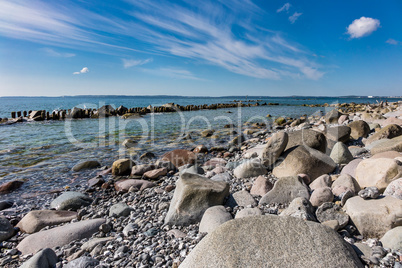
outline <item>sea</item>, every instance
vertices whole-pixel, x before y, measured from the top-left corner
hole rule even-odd
[[[203,97],[168,96],[63,96],[61,97],[0,97],[0,118],[10,118],[12,111],[46,110],[50,112],[78,107],[83,108],[98,108],[104,105],[111,105],[116,108],[122,105],[128,108],[154,106],[160,106],[167,103],[174,103],[182,106],[239,102],[246,103],[274,103],[278,105],[256,106],[248,107],[147,114],[139,118],[131,119],[122,119],[118,117],[112,117],[96,119],[79,119],[53,120],[37,122],[33,121],[0,126],[0,184],[14,180],[21,180],[25,182],[20,189],[1,197],[10,199],[31,198],[44,193],[84,183],[92,176],[96,176],[97,171],[89,170],[74,173],[71,168],[80,161],[97,160],[104,166],[110,166],[118,158],[130,158],[140,164],[139,156],[146,152],[152,152],[158,157],[173,149],[192,149],[198,145],[203,144],[210,148],[214,146],[226,146],[228,141],[254,123],[265,123],[268,127],[275,117],[295,117],[323,114],[334,108],[330,107],[310,107],[302,105],[349,103],[375,103],[383,101],[393,102],[402,100],[401,98],[379,97],[323,97],[307,96],[277,97],[255,96]],[[206,138],[201,136],[200,132],[207,129],[213,129],[215,136]],[[127,148],[121,144],[127,139],[133,141],[134,146]],[[235,125],[234,129],[225,128],[225,125]]]

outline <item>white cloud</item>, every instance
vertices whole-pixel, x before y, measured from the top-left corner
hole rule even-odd
[[[394,45],[398,45],[399,41],[395,40],[391,38],[387,40],[386,43]]]
[[[194,75],[191,71],[174,67],[164,67],[166,68],[150,69],[140,69],[143,71],[150,74],[155,75],[172,78],[178,79],[195,80],[199,80],[206,81]]]
[[[279,13],[283,11],[288,11],[291,6],[291,4],[289,3],[285,3],[282,7],[277,10],[276,12]]]
[[[347,30],[347,34],[349,34],[351,38],[359,38],[370,35],[373,31],[377,30],[380,25],[380,21],[377,19],[375,19],[367,17],[362,17],[359,19],[354,20],[348,27]]]
[[[89,71],[90,70],[86,67],[85,67],[80,70],[82,71],[77,72],[72,73],[75,75],[88,73]]]
[[[147,63],[151,62],[154,60],[151,58],[147,58],[149,59],[141,60],[126,59],[122,59],[124,68],[128,68],[130,67],[143,65]]]
[[[295,12],[293,15],[288,18],[289,20],[292,24],[296,22],[296,20],[304,13],[301,13]]]
[[[68,58],[76,56],[74,53],[66,53],[58,52],[53,49],[49,48],[43,48],[43,52],[44,50],[49,56],[56,57],[61,57]]]

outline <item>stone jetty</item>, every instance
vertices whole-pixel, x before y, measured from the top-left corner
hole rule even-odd
[[[220,147],[197,146],[172,150],[166,153],[150,152],[136,162],[126,158],[103,163],[93,159],[86,163],[80,159],[71,164],[71,173],[81,178],[81,183],[73,187],[67,185],[63,190],[40,194],[30,199],[0,200],[0,267],[9,267],[395,267],[402,267],[402,102],[365,105],[343,104],[324,115],[279,120],[271,126],[248,124],[241,138]],[[112,115],[117,112],[106,108],[101,111]],[[89,168],[97,176],[85,177]],[[7,191],[21,191],[25,185],[18,189],[8,187]],[[78,117],[86,111],[75,110]]]

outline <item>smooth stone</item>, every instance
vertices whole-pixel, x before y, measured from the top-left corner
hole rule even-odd
[[[309,200],[303,197],[298,197],[293,200],[289,205],[289,207],[282,211],[279,215],[280,216],[289,216],[298,218],[303,220],[316,221],[316,219],[314,213],[314,209],[312,205]]]
[[[340,164],[347,164],[354,159],[353,155],[351,153],[348,148],[345,144],[341,142],[337,142],[331,151],[330,156],[334,161],[335,163]]]
[[[402,200],[402,178],[400,178],[393,181],[388,185],[383,194],[385,195],[383,196],[391,196]]]
[[[188,164],[194,165],[197,158],[195,154],[192,152],[187,150],[181,149],[177,149],[171,151],[164,154],[161,159],[164,161],[170,161],[175,167],[179,167]]]
[[[131,223],[127,224],[124,228],[122,232],[127,237],[131,235],[136,231],[137,231],[138,227],[137,225],[133,223]]]
[[[384,152],[378,153],[372,156],[371,159],[386,158],[394,159],[398,157],[402,157],[402,154],[400,152],[394,151],[388,151]]]
[[[184,165],[179,168],[180,172],[180,174],[186,173],[199,174],[201,175],[205,173],[204,169],[198,166],[192,165]]]
[[[177,229],[172,229],[168,231],[167,234],[168,236],[172,236],[176,238],[183,238],[187,236],[185,233]]]
[[[402,135],[402,127],[398,126],[400,125],[393,124],[389,124],[391,125],[388,125],[383,128],[370,137],[369,136],[368,143],[372,143],[374,141],[382,139],[392,139],[394,138]]]
[[[324,117],[327,124],[334,124],[338,123],[339,118],[343,115],[343,114],[338,111],[337,109],[334,109],[326,113]]]
[[[133,176],[142,176],[143,174],[156,168],[155,165],[147,164],[143,164],[141,165],[137,165],[132,167],[131,174]]]
[[[359,147],[355,146],[349,146],[348,148],[353,157],[355,157],[368,152],[366,148]]]
[[[167,168],[168,171],[176,171],[177,169],[176,167],[172,162],[163,160],[158,160],[155,162],[155,166],[158,168]]]
[[[231,182],[232,178],[232,175],[231,177],[230,173],[227,172],[223,173],[217,174],[211,177],[210,179],[216,181]]]
[[[105,243],[114,239],[114,237],[105,237],[103,238],[93,238],[83,244],[82,245],[80,248],[81,250],[89,252],[93,250],[97,245],[100,245],[107,244]]]
[[[211,137],[213,135],[214,131],[215,130],[209,129],[207,130],[201,131],[201,137]]]
[[[285,132],[276,132],[270,139],[263,149],[262,154],[263,165],[268,168],[272,166],[274,164],[285,149],[287,145],[288,141],[288,134]]]
[[[263,159],[263,152],[266,145],[262,144],[258,144],[252,148],[248,149],[243,156],[243,158],[247,158],[245,156],[247,155],[257,157],[261,159]]]
[[[291,217],[281,217],[270,215],[247,217],[226,222],[202,239],[181,264],[180,268],[215,267],[364,267],[349,244],[342,239],[337,233],[329,228],[315,222],[305,221]]]
[[[270,204],[274,203],[287,204],[291,202],[298,197],[303,197],[309,200],[310,196],[307,186],[304,183],[302,179],[296,176],[291,176],[287,177],[283,177],[277,180],[274,185],[273,189],[263,196],[260,200],[259,205]]]
[[[148,171],[143,174],[144,177],[148,179],[158,179],[159,177],[167,175],[167,171],[168,172],[166,168],[158,168],[160,169],[156,169]]]
[[[232,207],[239,206],[244,207],[255,206],[258,204],[257,203],[250,193],[248,191],[244,190],[233,193],[233,194],[230,195],[228,200],[227,203],[228,206],[234,208]]]
[[[235,216],[235,219],[240,219],[240,218],[256,216],[262,215],[262,213],[260,209],[256,207],[257,208],[245,208],[237,212]]]
[[[77,218],[77,212],[60,210],[56,211],[57,210],[37,210],[35,211],[31,211],[20,220],[16,227],[19,227],[21,231],[29,234],[34,233],[39,231],[43,228],[47,226],[51,226],[60,224],[66,222],[70,221]]]
[[[134,140],[130,139],[126,139],[122,142],[122,146],[128,149],[131,148],[135,148],[133,147],[137,146],[137,142]]]
[[[110,207],[109,212],[109,216],[112,217],[126,217],[130,215],[130,212],[134,210],[133,208],[128,206],[127,204],[123,202],[120,202]]]
[[[394,159],[382,158],[376,159],[366,159],[359,163],[356,169],[356,173],[355,177],[357,181],[361,188],[370,187],[377,187],[382,193],[390,182],[399,178],[402,176],[402,162]]]
[[[376,144],[374,144],[375,142],[369,145],[373,145],[371,149],[370,150],[373,155],[383,152],[388,151],[393,151],[402,152],[402,136],[397,137],[392,139],[387,139],[381,140]]]
[[[347,125],[349,126],[351,130],[350,137],[356,140],[357,140],[362,137],[364,138],[368,138],[367,137],[370,132],[370,128],[368,124],[365,121],[361,120],[356,120],[358,121],[354,121]]]
[[[207,209],[202,217],[199,228],[199,232],[207,233],[211,233],[212,232],[219,226],[225,222],[231,220],[232,218],[231,214],[230,213],[226,211],[225,207],[220,205],[221,206],[214,206]]]
[[[324,134],[321,133],[310,129],[302,129],[304,130],[300,130],[288,133],[288,142],[285,151],[294,147],[301,145],[307,146],[311,148],[315,149],[325,154],[327,146],[327,142]]]
[[[199,175],[184,172],[176,182],[176,188],[169,207],[169,210],[165,218],[165,224],[176,225],[186,225],[199,222],[201,219],[205,211],[210,207],[223,204],[224,199],[229,195],[229,184],[225,182],[220,182],[211,180]]]
[[[336,163],[328,156],[319,151],[304,145],[302,145],[295,148],[293,148],[285,152],[284,156],[284,161],[273,169],[273,175],[279,178],[281,177],[294,176],[298,174],[307,174],[312,181],[323,174],[327,174],[333,171],[336,167]]]
[[[311,190],[315,190],[319,188],[327,187],[331,187],[332,183],[332,179],[331,178],[328,174],[324,174],[315,179],[312,183],[309,184],[309,186]]]
[[[234,176],[238,178],[245,178],[256,177],[260,175],[264,175],[268,173],[267,169],[265,168],[260,159],[256,158],[245,162],[234,169]]]
[[[326,202],[328,203],[324,203],[320,206],[318,208],[316,211],[316,216],[318,221],[322,223],[328,221],[333,220],[337,220],[339,225],[340,229],[344,227],[348,224],[349,220],[349,215],[344,212],[339,205],[337,205],[331,202]]]
[[[314,190],[310,197],[310,201],[313,206],[316,207],[317,207],[327,202],[332,202],[334,197],[332,191],[330,187],[324,187]]]
[[[104,219],[94,219],[90,220],[82,221],[65,225],[44,231],[39,232],[32,234],[25,238],[17,245],[17,249],[21,251],[22,255],[30,254],[34,254],[38,251],[44,248],[54,248],[59,246],[63,246],[75,240],[79,240],[91,237],[94,233],[98,231],[100,225],[107,221]]]
[[[222,158],[213,158],[204,163],[204,166],[209,167],[209,166],[214,168],[218,166],[225,166],[227,164],[227,160],[226,160]]]
[[[398,226],[386,232],[382,238],[380,240],[385,248],[389,248],[393,250],[401,250],[402,248],[402,226]]]
[[[254,182],[252,187],[250,191],[250,194],[254,195],[263,196],[273,188],[273,184],[269,181],[269,179],[262,176],[258,176],[256,180]]]
[[[18,189],[24,184],[24,181],[18,180],[15,180],[11,181],[4,183],[0,185],[0,194],[6,194]]]
[[[67,263],[63,268],[95,268],[98,264],[99,266],[99,260],[89,257],[85,256],[81,256],[83,257],[78,258]]]
[[[1,201],[0,202],[0,211],[11,207],[14,205],[14,202],[10,200],[3,200]]]
[[[120,159],[115,161],[114,161],[112,165],[112,174],[116,176],[130,175],[133,166],[135,166],[135,164],[132,160],[128,159]]]
[[[402,200],[387,196],[383,198],[375,199],[369,199],[365,200],[358,196],[347,199],[344,209],[351,219],[358,230],[364,237],[379,238],[383,236],[388,231],[395,227],[402,225]]]
[[[157,186],[152,182],[144,180],[131,179],[127,179],[125,180],[120,180],[116,182],[115,182],[114,186],[116,191],[119,192],[128,192],[128,190],[132,187],[138,188],[141,191],[147,188],[151,188],[155,186]]]
[[[13,227],[9,221],[8,222],[7,218],[1,216],[0,219],[0,242],[4,241],[8,239],[14,235],[15,231]]]
[[[353,177],[354,179],[356,176],[356,169],[360,162],[364,160],[362,159],[355,159],[350,162],[344,167],[343,167],[341,171],[341,175],[347,174]]]
[[[97,161],[90,161],[92,160],[88,161],[81,162],[75,165],[72,169],[75,172],[82,171],[80,170],[87,169],[91,169],[101,167],[101,164]]]
[[[374,187],[368,187],[364,189],[359,191],[357,195],[364,199],[375,199],[379,197],[380,196],[380,192],[379,192],[378,188]]]
[[[332,184],[332,189],[334,190],[336,187],[341,186],[346,187],[346,188],[351,190],[355,193],[359,192],[361,189],[357,181],[350,175],[345,173],[346,174],[341,174]]]
[[[363,257],[369,258],[372,254],[372,250],[370,246],[365,243],[363,243],[357,242],[359,243],[354,243],[352,246],[358,256],[360,257],[365,256]]]
[[[81,208],[82,207],[90,206],[93,200],[88,196],[79,192],[65,192],[59,196],[51,202],[50,207],[55,209],[58,210],[77,210]]]
[[[140,160],[145,161],[149,161],[156,158],[155,154],[151,152],[146,152],[142,154],[139,158]]]
[[[53,250],[49,248],[44,248],[37,253],[32,257],[21,265],[20,268],[48,268],[55,267],[56,263],[58,262],[58,258]]]
[[[328,128],[325,134],[327,141],[330,140],[334,141],[335,142],[347,142],[350,138],[351,128],[347,126],[334,126],[336,127],[332,127]]]
[[[327,226],[335,231],[337,231],[339,228],[339,224],[337,220],[330,220],[328,221],[322,222],[323,225]]]

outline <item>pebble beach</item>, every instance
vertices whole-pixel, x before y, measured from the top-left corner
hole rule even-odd
[[[47,163],[68,162],[65,166],[58,166],[64,173],[47,177],[46,185],[36,186],[45,175],[30,181],[16,176],[11,169],[4,169],[7,180],[0,185],[0,267],[246,267],[402,267],[402,101],[374,103],[347,103],[332,105],[331,109],[295,117],[260,114],[265,120],[254,122],[250,120],[203,128],[179,134],[179,142],[169,144],[165,139],[157,143],[147,143],[139,150],[138,141],[130,134],[118,140],[117,149],[99,148],[84,159],[80,158],[80,150],[73,151],[68,157],[58,156]],[[45,170],[40,165],[27,168],[23,173],[32,176]],[[220,113],[235,114],[236,108],[221,107]],[[99,119],[70,119],[85,122]],[[247,107],[251,112],[258,107]],[[30,124],[42,124],[36,120]],[[126,116],[126,111],[117,118]],[[158,144],[163,150],[155,149]]]

